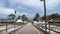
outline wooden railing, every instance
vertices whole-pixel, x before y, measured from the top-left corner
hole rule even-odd
[[[38,29],[46,33],[47,34],[51,34],[51,32],[47,31],[47,32],[44,30],[42,30],[46,28],[44,27],[38,26],[36,25],[32,25],[34,26]],[[58,34],[60,34],[60,32],[54,30],[49,28],[46,29],[54,32]],[[40,27],[41,27],[41,28],[40,29]]]
[[[49,32],[47,32],[40,28],[39,26],[33,25],[35,27],[46,34],[49,34]]]

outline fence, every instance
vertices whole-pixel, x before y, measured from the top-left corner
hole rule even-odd
[[[0,34],[5,34],[5,33],[13,30],[19,27],[21,27],[21,24],[17,24],[19,23],[15,24],[4,24],[0,25]]]
[[[45,33],[54,34],[60,34],[60,26],[53,25],[49,24],[47,24],[47,32]],[[45,31],[45,24],[39,23],[41,24],[36,24],[38,25],[34,24],[36,25],[38,29]],[[58,32],[58,30],[59,30],[59,31]]]

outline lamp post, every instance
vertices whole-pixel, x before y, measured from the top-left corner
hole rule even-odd
[[[44,11],[45,23],[45,30],[47,33],[47,28],[46,17],[46,1],[44,0],[39,0],[44,2]]]

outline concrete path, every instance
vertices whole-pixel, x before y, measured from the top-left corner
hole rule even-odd
[[[33,24],[29,23],[21,29],[16,31],[13,33],[11,34],[45,34],[41,31],[40,31],[33,26],[31,25]]]

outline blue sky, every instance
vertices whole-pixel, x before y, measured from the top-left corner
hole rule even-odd
[[[41,17],[42,16],[44,15],[43,2],[44,1],[36,0],[0,0],[0,18],[6,18],[7,16],[8,15],[12,13],[14,14],[15,9],[17,12],[16,16],[17,14],[17,16],[25,14],[27,17],[32,18],[34,17],[36,13],[39,13]],[[60,15],[60,0],[46,0],[46,3],[47,15],[49,15],[53,13],[59,13]]]

